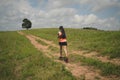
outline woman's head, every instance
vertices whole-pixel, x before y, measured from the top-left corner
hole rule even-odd
[[[61,32],[65,33],[63,26],[60,26],[59,29]]]
[[[62,30],[63,30],[63,26],[60,26],[59,29]]]
[[[64,38],[66,38],[66,36],[63,26],[60,26],[59,29],[62,33],[63,35],[64,33]]]

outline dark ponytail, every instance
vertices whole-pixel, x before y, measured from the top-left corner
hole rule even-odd
[[[62,38],[66,38],[65,30],[64,30],[63,26],[60,26],[59,28],[62,33],[61,39]]]

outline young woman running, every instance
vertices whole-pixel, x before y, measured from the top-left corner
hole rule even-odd
[[[67,41],[65,31],[62,25],[61,27],[60,25],[58,35],[59,41],[60,51],[60,55],[59,59],[62,60],[64,58],[64,59],[67,64],[68,62],[68,58],[67,45]],[[65,54],[65,58],[64,56],[63,58],[62,52],[62,49],[64,49]]]

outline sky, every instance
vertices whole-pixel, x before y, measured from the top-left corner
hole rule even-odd
[[[57,28],[60,26],[62,26],[66,28],[78,28],[89,27],[93,27],[102,30],[120,30],[120,0],[0,0],[0,31],[19,30],[23,29],[22,28],[22,20],[25,18],[29,19],[32,23],[32,28]]]

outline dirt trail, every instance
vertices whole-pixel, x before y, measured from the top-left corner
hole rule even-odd
[[[95,58],[103,62],[109,62],[116,65],[120,65],[120,59],[109,59],[109,57],[107,56],[102,57],[104,56],[98,56],[98,53],[96,52],[91,52],[89,53],[85,51],[79,50],[81,51],[73,51],[70,53],[74,54],[74,53],[82,56],[91,58]],[[36,36],[32,35],[30,36],[37,40],[40,40],[46,43],[47,44],[57,48],[59,48],[59,46],[55,44],[51,41],[46,40]]]
[[[109,56],[102,56],[100,55],[96,52],[89,52],[89,53],[86,51],[81,50],[79,51],[74,51],[70,52],[73,54],[77,54],[85,57],[94,58],[99,60],[103,62],[109,62],[116,65],[120,65],[120,59],[109,59]],[[50,45],[54,47],[59,48],[59,46],[55,44],[51,41],[46,40],[36,36],[32,35],[29,35],[32,37],[37,40],[40,40],[48,44],[49,45]],[[20,31],[19,33],[23,35],[22,31],[21,33]]]
[[[26,38],[28,38],[30,40],[31,44],[35,46],[35,48],[36,48],[41,51],[42,49],[42,52],[46,53],[50,51],[46,48],[48,48],[48,46],[44,46],[40,44],[35,40],[37,39],[32,36],[34,35],[27,35],[24,33],[20,31],[18,33],[22,35],[26,36]],[[47,54],[44,54],[48,57],[51,58],[51,56]]]
[[[120,59],[110,59],[109,56],[104,56],[100,55],[96,52],[92,52],[80,51],[72,51],[72,53],[76,54],[89,58],[97,59],[103,62],[107,62],[105,63],[109,62],[116,65],[120,65]]]
[[[71,72],[75,77],[79,78],[84,77],[85,79],[86,80],[96,80],[96,78],[99,78],[99,80],[111,80],[109,78],[103,77],[100,75],[98,71],[94,71],[91,69],[89,68],[91,67],[81,65],[81,63],[80,62],[75,64],[76,63],[66,63],[58,60],[54,60],[54,61],[59,62],[65,65],[66,66],[66,70],[67,68],[70,72],[71,70]],[[40,42],[39,44],[37,40],[39,39],[47,44],[51,46],[59,48],[57,47],[60,47],[54,44],[50,41],[43,39],[39,37],[33,36],[35,35],[29,35],[24,33],[20,31],[18,33],[22,35],[26,36],[26,39],[27,37],[30,41],[35,47],[36,48],[41,51],[45,53],[45,55],[49,57],[50,58],[52,58],[54,56],[58,57],[59,55],[58,56],[59,53],[54,54],[50,55],[47,53],[52,51],[51,50],[47,48],[49,47],[47,46],[41,45]],[[72,52],[75,53],[77,52]]]

